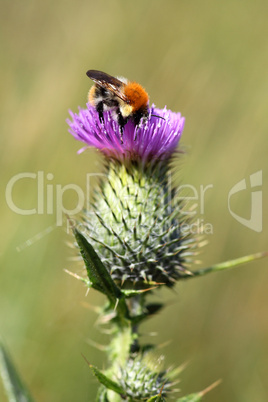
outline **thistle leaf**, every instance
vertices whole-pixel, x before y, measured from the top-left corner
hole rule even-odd
[[[86,266],[88,277],[90,281],[93,288],[105,294],[111,302],[115,305],[118,299],[122,298],[122,293],[119,288],[115,284],[107,270],[104,266],[94,249],[91,245],[78,229],[74,228],[73,231],[77,242],[80,249],[81,254],[84,260]]]
[[[215,382],[202,391],[195,393],[190,394],[181,398],[177,399],[177,402],[198,402],[202,400],[203,396],[219,385],[221,382],[221,380],[219,380]]]
[[[91,364],[85,359],[86,361],[93,373],[101,384],[107,388],[113,391],[118,394],[123,396],[125,394],[123,388],[118,384],[109,378],[104,374],[96,367]]]
[[[6,350],[2,344],[0,344],[0,372],[9,402],[34,402],[33,398],[30,396],[29,392],[23,383],[11,359]]]
[[[268,256],[268,252],[261,252],[259,253],[258,253],[246,256],[216,264],[210,267],[209,267],[194,271],[191,271],[191,275],[181,275],[181,279],[186,279],[201,276],[203,276],[210,273],[228,269],[238,266],[242,264],[257,260]]]

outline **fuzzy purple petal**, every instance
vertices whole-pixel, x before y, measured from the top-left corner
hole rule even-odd
[[[67,120],[69,127],[69,131],[74,137],[74,138],[83,142],[89,146],[97,148],[108,157],[134,159],[139,158],[145,161],[161,158],[168,158],[175,150],[179,142],[184,126],[185,120],[180,113],[175,113],[166,109],[158,109],[153,106],[149,111],[149,117],[147,121],[136,127],[130,119],[124,127],[123,138],[123,144],[121,143],[119,126],[109,111],[104,113],[104,121],[100,122],[98,114],[94,107],[88,104],[86,109],[79,108],[78,114],[69,111],[72,120]],[[84,146],[81,151],[85,150]]]

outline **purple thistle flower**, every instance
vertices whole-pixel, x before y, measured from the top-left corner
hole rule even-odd
[[[175,113],[165,108],[161,109],[155,108],[154,105],[149,109],[149,116],[147,121],[136,127],[130,119],[125,126],[123,134],[123,143],[121,143],[120,136],[120,127],[110,111],[104,112],[104,122],[100,121],[98,113],[94,107],[87,103],[87,109],[83,109],[79,108],[79,114],[69,112],[72,118],[72,121],[68,119],[67,122],[70,128],[69,132],[73,135],[75,139],[79,140],[91,147],[95,147],[108,157],[113,157],[120,160],[125,158],[133,160],[140,159],[144,161],[155,159],[166,159],[175,151],[181,136],[184,127],[185,119],[180,113]],[[84,147],[79,152],[83,151],[88,147]]]

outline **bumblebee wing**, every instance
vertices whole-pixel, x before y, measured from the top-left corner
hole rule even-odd
[[[96,70],[90,70],[85,74],[93,81],[98,85],[101,87],[110,91],[125,102],[126,102],[127,104],[128,100],[123,91],[124,88],[126,84],[118,79],[110,75],[100,71]]]

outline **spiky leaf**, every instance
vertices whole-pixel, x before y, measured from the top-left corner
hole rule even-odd
[[[107,388],[111,390],[120,395],[124,395],[124,391],[122,387],[117,383],[109,378],[104,374],[96,367],[90,364],[89,365],[89,366],[97,378],[99,382]]]
[[[86,267],[88,276],[91,283],[92,287],[101,292],[105,294],[113,304],[116,304],[116,300],[120,298],[122,294],[119,288],[115,284],[107,270],[104,266],[94,249],[91,245],[78,229],[74,227],[73,231],[82,256],[84,260]]]
[[[8,353],[2,344],[0,342],[0,370],[3,382],[9,402],[32,402],[34,401],[26,387],[23,383]]]
[[[241,265],[250,262],[263,258],[268,256],[268,252],[259,252],[261,253],[257,253],[249,255],[219,263],[209,267],[205,268],[199,270],[191,271],[191,275],[182,275],[181,278],[186,279],[207,275],[207,274],[224,270],[230,269]]]
[[[206,394],[212,390],[216,387],[221,383],[221,380],[218,380],[212,384],[205,389],[199,392],[190,394],[181,398],[177,399],[177,402],[197,402],[201,401],[205,394]]]

